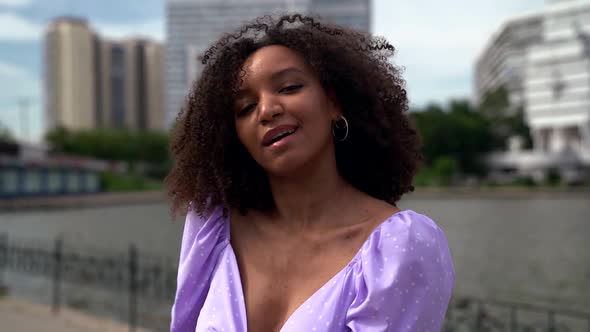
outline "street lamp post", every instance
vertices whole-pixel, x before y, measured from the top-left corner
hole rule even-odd
[[[21,138],[23,141],[27,141],[30,139],[29,134],[29,114],[30,99],[26,97],[22,97],[24,98],[19,98],[18,102],[19,108],[19,120],[20,124]]]

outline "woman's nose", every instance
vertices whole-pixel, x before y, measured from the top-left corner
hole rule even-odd
[[[259,101],[258,108],[259,106],[259,113],[260,121],[264,124],[273,121],[275,118],[280,116],[283,112],[282,106],[275,97],[271,96],[263,96]]]

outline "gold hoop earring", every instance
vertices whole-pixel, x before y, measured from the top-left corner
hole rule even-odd
[[[332,133],[334,137],[337,141],[345,141],[348,136],[349,132],[349,125],[347,119],[343,116],[342,115],[340,119],[333,122],[332,131]],[[339,138],[336,133],[336,130],[341,131],[341,130],[345,130],[343,138]]]

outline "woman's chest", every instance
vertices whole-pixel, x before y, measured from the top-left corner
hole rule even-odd
[[[197,331],[234,331],[238,332],[255,331],[279,331],[283,332],[306,331],[344,331],[346,310],[350,304],[351,296],[354,292],[349,273],[351,269],[347,267],[325,282],[309,296],[300,292],[293,292],[291,288],[297,288],[293,283],[271,282],[267,280],[260,280],[242,285],[240,278],[236,278],[236,274],[249,275],[236,270],[237,261],[233,260],[230,253],[227,260],[220,261],[214,272],[206,299],[199,316],[197,327]],[[305,287],[311,286],[303,281],[299,283]]]
[[[244,295],[249,331],[278,331],[297,313],[301,310],[311,311],[310,315],[317,313],[316,319],[329,317],[329,314],[323,313],[325,300],[321,294],[322,287],[332,287],[343,280],[337,276],[347,267],[354,255],[354,250],[340,250],[335,246],[313,243],[306,243],[302,240],[299,246],[290,248],[285,242],[283,246],[259,248],[255,246],[247,246],[236,249],[236,253]],[[320,307],[307,309],[306,305],[315,306],[316,301],[321,302]]]
[[[247,316],[249,331],[280,331],[282,326],[291,322],[303,312],[307,310],[311,316],[318,312],[317,320],[333,316],[322,311],[330,309],[326,304],[331,301],[324,299],[323,291],[329,287],[335,287],[336,283],[342,283],[342,276],[364,242],[367,229],[363,227],[342,227],[331,231],[312,233],[302,233],[298,234],[268,231],[264,229],[242,228],[238,225],[232,224],[231,246],[235,255],[244,296],[244,305]],[[316,301],[321,302],[321,308],[306,307],[315,305]],[[332,291],[337,296],[338,292]]]

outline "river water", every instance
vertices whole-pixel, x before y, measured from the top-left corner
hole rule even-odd
[[[547,194],[495,195],[441,195],[411,195],[400,202],[399,207],[428,215],[444,230],[450,245],[457,275],[455,294],[545,304],[555,307],[590,311],[590,194],[558,194],[553,197]],[[97,252],[126,251],[130,243],[134,243],[140,252],[177,259],[182,230],[183,220],[171,221],[166,203],[42,211],[0,212],[0,232],[13,239],[25,239],[51,242],[60,234],[67,246]]]

